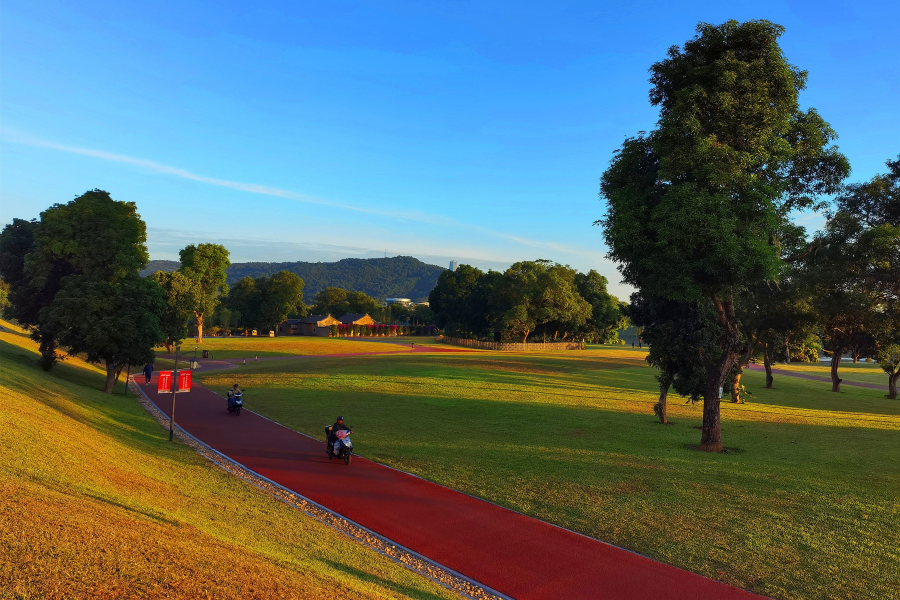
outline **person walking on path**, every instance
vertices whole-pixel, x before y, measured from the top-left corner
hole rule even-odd
[[[151,378],[154,368],[152,363],[147,363],[144,368],[143,372],[145,376],[145,383],[149,385]]]

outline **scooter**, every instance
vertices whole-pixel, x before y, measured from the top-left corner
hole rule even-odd
[[[346,465],[350,464],[353,448],[352,442],[349,436],[353,431],[339,430],[332,436],[331,431],[332,427],[328,425],[325,429],[326,435],[326,452],[330,460],[336,457],[343,460]]]
[[[229,413],[236,413],[238,417],[243,407],[242,396],[242,391],[235,394],[231,394],[230,391],[227,397],[228,405],[227,409]]]

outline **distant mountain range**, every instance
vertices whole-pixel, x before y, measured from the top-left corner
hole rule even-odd
[[[316,294],[326,287],[337,287],[354,291],[361,291],[377,299],[392,297],[408,298],[417,302],[426,300],[439,275],[445,268],[427,264],[413,257],[398,256],[390,258],[375,258],[365,259],[349,258],[334,262],[287,262],[283,263],[265,262],[233,263],[227,270],[228,284],[232,285],[246,276],[254,277],[269,276],[282,270],[293,271],[305,281],[304,297],[308,304]],[[180,267],[179,261],[153,260],[141,273],[143,277],[157,271],[173,271]]]

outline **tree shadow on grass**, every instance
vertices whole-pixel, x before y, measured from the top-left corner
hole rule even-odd
[[[338,563],[327,559],[322,561],[335,570],[346,574],[365,582],[375,584],[406,597],[424,600],[444,600],[444,597],[419,588],[400,584],[383,578],[373,574],[342,563]]]
[[[104,376],[73,365],[59,364],[49,373],[43,371],[37,363],[35,353],[0,340],[0,360],[5,361],[3,386],[27,394],[35,401],[64,416],[99,432],[139,453],[154,455],[169,448],[166,432],[140,404],[132,393],[123,396],[124,384],[119,384],[118,394],[106,394],[102,392]],[[179,457],[176,452],[171,458],[177,461],[188,461],[193,454],[186,454]]]

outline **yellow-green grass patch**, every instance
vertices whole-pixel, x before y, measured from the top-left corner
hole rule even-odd
[[[213,359],[248,358],[259,356],[280,356],[338,354],[372,352],[401,352],[409,349],[407,345],[311,336],[248,337],[237,336],[220,338],[207,336],[200,344],[190,339],[183,341],[182,350],[185,356],[193,357],[196,348],[197,357],[201,357],[204,350],[209,351]],[[165,348],[157,348],[157,353],[165,353]]]

